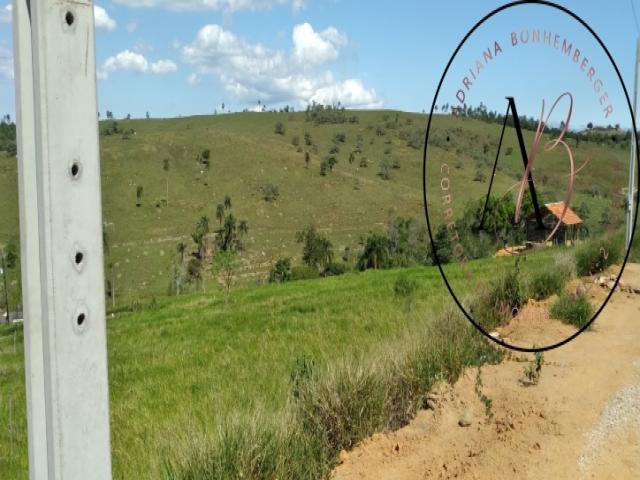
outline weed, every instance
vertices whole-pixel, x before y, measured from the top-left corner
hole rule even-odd
[[[485,409],[485,413],[488,418],[493,418],[492,405],[492,400],[484,394],[483,389],[482,391],[483,385],[481,375],[481,367],[478,367],[475,384],[475,392],[480,400],[484,405]]]

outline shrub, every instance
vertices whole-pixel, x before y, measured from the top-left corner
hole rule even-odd
[[[318,272],[317,268],[304,265],[299,266],[295,266],[291,268],[291,273],[290,280],[300,280],[315,279],[320,277],[320,273]]]
[[[529,293],[531,297],[537,300],[542,300],[554,294],[560,294],[563,290],[566,279],[565,275],[561,272],[557,270],[543,270],[533,275],[529,282]]]
[[[582,328],[593,317],[593,308],[584,294],[572,294],[564,293],[555,301],[550,310],[551,316],[564,322],[573,325],[578,328]]]
[[[479,296],[472,301],[470,309],[474,316],[485,329],[491,330],[498,326],[506,324],[513,316],[526,300],[519,269],[518,261],[517,259],[514,267],[509,269],[495,281],[487,286],[484,291],[480,292]]]
[[[604,270],[609,266],[616,263],[621,260],[622,250],[622,243],[621,238],[617,237],[600,240],[592,240],[578,247],[575,254],[577,273],[582,276],[591,275],[598,273]]]
[[[338,145],[337,144],[333,144],[329,151],[330,156],[331,155],[333,155],[339,153],[340,149]]]
[[[278,186],[274,184],[269,183],[263,185],[260,189],[264,200],[268,202],[272,202],[276,200],[280,195]]]
[[[341,275],[345,273],[347,269],[345,264],[336,262],[332,262],[327,265],[327,267],[324,272],[325,277],[326,276],[337,276]]]
[[[283,283],[292,279],[291,258],[287,257],[280,257],[276,262],[271,269],[269,276],[269,283]]]
[[[280,135],[284,135],[286,131],[285,128],[284,124],[282,122],[278,122],[275,124],[274,131],[275,133]]]
[[[299,147],[300,140],[298,135],[294,135],[292,139],[292,145],[297,147],[298,145]]]
[[[486,180],[486,174],[481,169],[477,169],[474,175],[473,180],[473,181],[478,182],[484,183]]]
[[[386,158],[382,160],[381,161],[379,165],[379,170],[378,174],[382,179],[386,180],[390,180],[392,176],[392,167],[391,162],[387,159]]]
[[[334,142],[346,143],[346,134],[342,132],[341,132],[334,134]]]
[[[412,278],[405,274],[400,274],[394,283],[394,293],[396,297],[403,299],[408,297],[412,297],[415,293],[418,286],[416,280]]]

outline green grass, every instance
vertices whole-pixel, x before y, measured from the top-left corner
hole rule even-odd
[[[593,317],[594,309],[585,295],[576,295],[567,293],[563,293],[551,306],[550,313],[552,317],[561,320],[578,328],[581,328]]]
[[[452,303],[436,266],[398,270],[369,271],[319,279],[235,289],[228,297],[219,290],[207,294],[160,299],[155,307],[132,313],[116,315],[108,320],[109,379],[111,404],[112,445],[115,479],[157,478],[180,436],[191,437],[190,431],[210,430],[236,416],[241,417],[258,409],[268,419],[278,415],[289,403],[293,386],[292,375],[307,358],[318,369],[330,369],[331,362],[354,358],[380,358],[381,349],[403,344],[408,331],[423,330]],[[0,463],[0,478],[26,478],[26,441],[22,331],[20,327],[0,326]],[[479,278],[493,278],[514,260],[504,259],[471,261],[470,266]],[[410,311],[394,291],[399,274],[416,285]],[[533,255],[522,265],[526,272],[543,268],[552,252],[544,250]],[[446,362],[453,373],[461,367],[455,360],[465,356],[454,352]],[[453,282],[464,276],[453,266],[449,273]],[[7,398],[12,398],[11,425],[7,408]],[[380,369],[380,375],[386,375],[386,367]],[[424,345],[433,345],[433,339]]]

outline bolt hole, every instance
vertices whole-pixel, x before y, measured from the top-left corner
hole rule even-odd
[[[75,261],[76,265],[79,265],[83,260],[84,256],[82,252],[77,252],[75,255]]]
[[[71,173],[74,178],[77,177],[80,171],[80,168],[78,164],[77,163],[73,163],[73,164],[71,167]]]
[[[74,20],[74,16],[72,12],[68,11],[67,12],[65,16],[65,20],[68,26],[70,26],[73,24]]]
[[[83,326],[84,323],[86,319],[86,315],[83,313],[81,313],[77,316],[76,321],[76,322],[79,327]]]

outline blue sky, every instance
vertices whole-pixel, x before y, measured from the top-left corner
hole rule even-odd
[[[505,2],[464,0],[443,2],[425,1],[269,0],[105,0],[96,2],[97,49],[99,110],[112,110],[117,117],[142,117],[147,110],[154,117],[212,113],[223,104],[233,111],[256,108],[258,100],[269,108],[289,104],[299,109],[312,100],[322,103],[338,102],[357,108],[389,108],[413,111],[428,110],[445,64],[464,34],[486,13]],[[572,20],[534,6],[512,12],[482,28],[461,51],[437,103],[452,103],[461,75],[494,37],[508,41],[510,31],[536,27],[558,31],[585,50],[608,87],[616,115],[605,120],[584,76],[572,62],[539,47],[509,48],[501,43],[506,54],[483,71],[484,78],[470,94],[469,103],[483,102],[498,110],[504,110],[504,93],[514,85],[521,113],[538,114],[542,97],[552,102],[553,92],[566,86],[574,92],[576,107],[574,127],[591,119],[596,123],[629,123],[617,82],[610,67],[592,39]],[[580,15],[599,34],[615,58],[631,95],[637,33],[629,0],[612,2],[568,0],[558,2]],[[0,1],[0,112],[14,114],[10,10]],[[522,77],[514,79],[513,68],[522,56]]]

